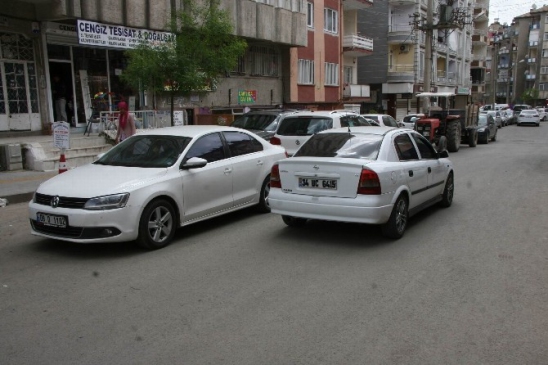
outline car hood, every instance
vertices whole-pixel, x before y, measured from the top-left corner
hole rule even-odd
[[[42,183],[37,189],[37,193],[49,195],[55,195],[86,198],[123,192],[132,191],[139,187],[159,179],[167,173],[168,168],[146,168],[111,166],[90,164],[73,169],[52,178]]]

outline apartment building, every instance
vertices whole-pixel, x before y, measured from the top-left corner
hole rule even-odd
[[[487,63],[488,65],[486,77],[486,90],[482,104],[499,103],[510,104],[514,98],[513,93],[514,77],[516,72],[517,58],[517,53],[516,38],[519,32],[516,31],[512,25],[501,25],[496,18],[495,22],[489,26],[489,55]]]
[[[131,90],[119,80],[126,64],[125,50],[130,48],[130,37],[124,36],[132,32],[146,34],[156,41],[170,36],[166,24],[173,12],[180,10],[182,1],[164,0],[119,1],[115,0],[82,1],[78,0],[13,0],[3,3],[0,9],[0,132],[15,131],[39,131],[49,128],[49,123],[56,119],[52,89],[52,79],[54,75],[62,79],[68,121],[76,128],[85,126],[89,119],[95,95],[107,95],[107,108],[113,108],[113,97],[124,97],[134,109],[169,109],[169,105],[162,98],[153,105],[151,96],[143,90]],[[272,107],[284,104],[284,93],[291,78],[290,59],[294,47],[306,47],[310,39],[307,30],[307,3],[303,0],[221,0],[221,6],[229,12],[234,24],[234,33],[248,40],[248,52],[240,61],[236,69],[228,71],[226,76],[212,92],[177,98],[175,108],[183,112],[186,123],[208,123],[216,113],[238,114],[246,108]],[[113,40],[96,29],[117,29],[117,37]],[[332,1],[332,7],[340,12],[340,1]]]
[[[419,111],[420,106],[415,94],[424,91],[424,74],[427,67],[431,67],[431,91],[452,92],[470,95],[472,86],[470,69],[472,58],[472,34],[473,26],[466,15],[472,4],[471,0],[462,0],[449,2],[434,0],[434,4],[432,48],[432,64],[427,66],[425,52],[427,0],[389,0],[386,5],[386,19],[383,10],[376,6],[373,13],[365,15],[364,19],[376,19],[373,23],[359,22],[362,27],[378,28],[374,35],[377,58],[361,60],[358,80],[364,83],[371,82],[373,90],[378,90],[376,86],[381,81],[381,96],[376,105],[397,119],[403,118],[407,113]],[[373,68],[377,76],[372,75]],[[386,44],[381,40],[386,38]]]
[[[472,20],[473,24],[472,43],[472,59],[470,69],[472,84],[471,93],[473,102],[483,104],[488,102],[486,84],[487,62],[492,57],[489,51],[489,41],[488,37],[489,25],[489,0],[475,0],[470,3],[473,8]]]

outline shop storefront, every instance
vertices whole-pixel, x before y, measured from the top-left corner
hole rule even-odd
[[[124,52],[137,44],[137,35],[150,33],[167,34],[162,32],[157,32],[103,24],[80,20],[70,24],[49,22],[44,25],[45,34],[46,52],[45,56],[48,79],[50,114],[51,120],[65,120],[75,127],[85,126],[90,117],[98,115],[102,111],[109,111],[116,110],[117,103],[122,99],[128,102],[131,110],[137,110],[142,109],[146,102],[144,95],[137,90],[133,90],[121,80],[121,76],[127,64]],[[115,34],[110,30],[116,28]]]

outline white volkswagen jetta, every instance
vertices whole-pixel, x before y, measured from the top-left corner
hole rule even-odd
[[[252,133],[242,129],[209,125],[172,127],[147,131],[135,135],[114,147],[92,164],[79,167],[54,177],[39,186],[29,206],[29,216],[33,235],[80,243],[124,241],[136,240],[144,248],[155,249],[169,245],[177,228],[236,210],[255,205],[263,212],[271,211],[266,201],[269,191],[269,173],[274,162],[287,157],[282,147],[274,146]]]
[[[318,133],[308,140],[293,157],[280,161],[273,166],[271,174],[271,188],[268,200],[272,213],[281,214],[284,222],[290,226],[304,225],[308,219],[375,224],[380,224],[385,235],[391,238],[400,238],[404,233],[410,216],[423,209],[436,203],[446,207],[451,206],[454,189],[454,177],[453,166],[446,151],[437,152],[423,136],[412,130],[381,127],[355,127],[334,129]]]

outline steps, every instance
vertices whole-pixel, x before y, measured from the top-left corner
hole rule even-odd
[[[113,145],[107,141],[105,136],[94,134],[87,136],[70,137],[70,149],[65,151],[65,155],[67,166],[70,169],[90,163],[97,159],[97,155],[108,151]],[[49,171],[58,170],[58,166],[60,157],[60,149],[53,146],[53,139],[44,141],[23,143],[22,147],[24,155],[23,163],[26,170],[43,171]]]

